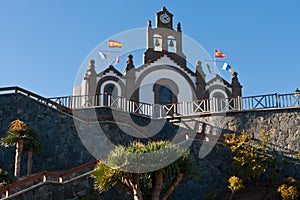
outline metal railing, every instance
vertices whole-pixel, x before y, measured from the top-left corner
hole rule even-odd
[[[52,101],[62,105],[71,109],[77,109],[93,107],[109,107],[124,111],[125,112],[140,114],[140,115],[153,116],[153,105],[151,104],[140,102],[129,100],[123,97],[108,95],[110,94],[97,94],[95,95],[84,95],[72,96],[56,97],[50,98],[48,99]]]
[[[86,95],[74,96],[67,96],[61,97],[45,98],[18,87],[8,87],[6,88],[0,88],[0,94],[4,92],[11,91],[23,94],[40,102],[54,108],[64,111],[70,111],[73,109],[78,109],[94,107],[108,107],[126,112],[147,116],[154,118],[160,118],[175,115],[185,116],[199,114],[235,111],[241,111],[265,109],[276,108],[300,107],[300,95],[295,93],[285,94],[271,94],[252,96],[229,98],[222,99],[218,98],[206,99],[189,102],[182,102],[163,105],[157,105],[129,100],[123,97],[109,95],[109,94]]]
[[[47,182],[51,182],[53,184],[60,184],[62,185],[77,179],[78,178],[84,176],[89,176],[93,170],[94,166],[96,165],[97,161],[92,161],[90,162],[63,172],[50,172],[46,171],[35,174],[28,177],[26,177],[16,182],[10,184],[6,186],[0,188],[0,199],[13,199],[13,197],[21,194],[27,192],[36,188],[36,186],[40,186],[46,184]],[[85,171],[88,170],[88,172]]]
[[[31,98],[37,101],[50,107],[58,109],[62,111],[69,112],[71,112],[71,110],[69,107],[65,106],[63,106],[67,104],[63,104],[55,102],[48,98],[46,98],[31,92],[22,88],[16,86],[12,87],[8,87],[0,88],[0,94],[15,93],[22,94]]]
[[[212,113],[234,111],[240,111],[255,110],[277,108],[283,108],[300,107],[300,95],[294,94],[295,93],[287,94],[278,94],[274,94],[260,95],[255,96],[241,97],[220,99],[218,98],[199,100],[191,102],[182,102],[173,104],[165,105],[160,105],[160,117],[171,115],[180,115],[185,116],[202,113]]]

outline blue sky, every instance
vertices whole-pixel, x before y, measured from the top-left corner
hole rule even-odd
[[[111,36],[130,29],[146,27],[148,19],[155,20],[155,13],[161,10],[164,5],[173,14],[175,23],[181,22],[183,33],[199,42],[212,56],[213,49],[220,49],[228,56],[227,60],[239,74],[239,80],[244,85],[243,92],[245,96],[272,93],[290,93],[300,86],[300,68],[298,61],[300,54],[300,2],[296,0],[282,1],[257,0],[249,1],[234,0],[228,1],[210,1],[196,0],[192,1],[172,0],[154,0],[150,1],[132,0],[123,0],[107,1],[91,0],[87,1],[55,0],[48,1],[28,0],[24,1],[8,0],[0,0],[0,87],[16,85],[47,97],[70,95],[77,71],[85,58],[92,49]],[[230,81],[230,73],[221,71],[224,78]]]

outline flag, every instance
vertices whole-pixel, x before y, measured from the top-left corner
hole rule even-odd
[[[100,51],[98,52],[101,58],[104,59],[110,60],[110,54],[106,54]]]
[[[208,71],[211,75],[212,73],[210,65],[208,65],[208,62],[207,65],[206,63]]]
[[[114,63],[115,65],[119,63],[120,61],[120,54],[116,59]]]
[[[109,48],[121,48],[122,47],[122,43],[117,41],[111,40],[110,39],[108,44]]]
[[[222,70],[224,70],[228,71],[232,73],[234,73],[234,70],[228,63],[224,62],[224,64],[222,68]]]
[[[227,58],[227,56],[225,54],[218,50],[215,50],[215,58]]]

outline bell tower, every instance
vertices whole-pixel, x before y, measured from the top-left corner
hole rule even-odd
[[[186,67],[186,58],[182,51],[182,32],[180,23],[177,24],[177,30],[173,30],[173,14],[168,11],[164,6],[163,9],[156,14],[156,27],[152,28],[152,23],[149,19],[147,30],[147,38],[146,36],[147,44],[146,51],[144,54],[144,63],[150,63],[161,56],[166,55],[176,62],[180,65]]]

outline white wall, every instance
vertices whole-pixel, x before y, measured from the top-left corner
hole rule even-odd
[[[161,79],[169,79],[175,82],[177,85],[179,92],[177,98],[178,98],[178,102],[188,102],[193,101],[193,88],[191,88],[189,84],[185,78],[182,75],[175,71],[170,69],[158,69],[147,74],[141,82],[139,96],[140,102],[151,103],[149,104],[154,104],[154,96],[153,87],[156,82]]]
[[[136,72],[136,76],[137,80],[144,72],[144,70],[145,70],[159,66],[164,65],[169,65],[176,68],[181,70],[182,71],[184,70],[177,64],[175,62],[165,55],[159,59],[155,62],[150,64],[143,70],[139,71]],[[195,83],[195,77],[190,75],[190,74],[184,71],[189,78]],[[164,77],[167,78],[167,77],[168,76]]]

